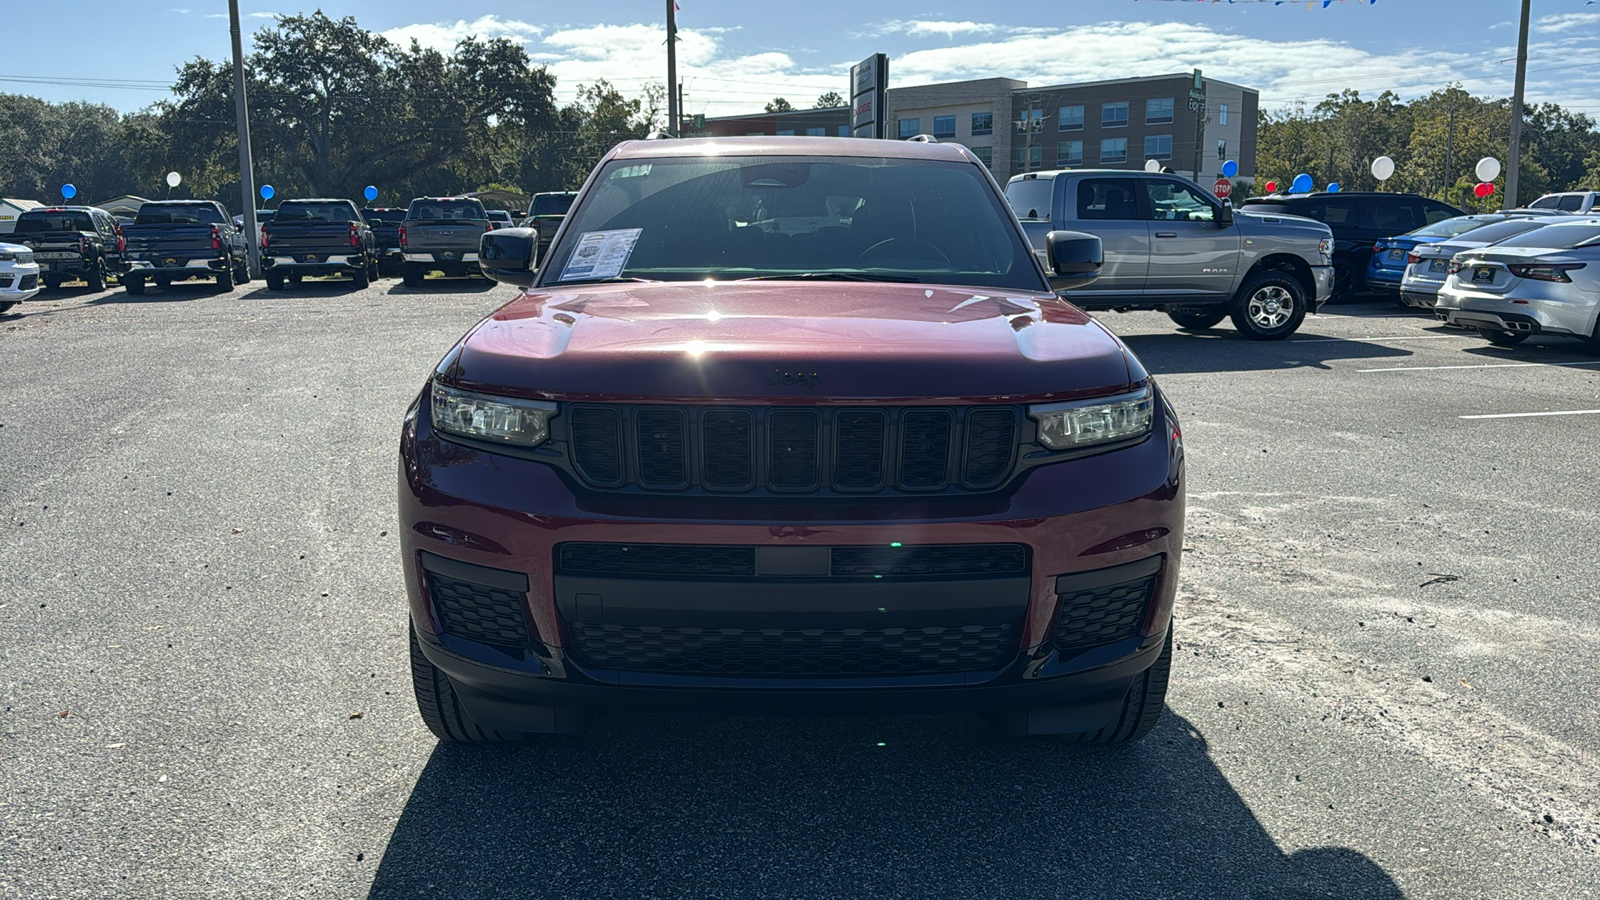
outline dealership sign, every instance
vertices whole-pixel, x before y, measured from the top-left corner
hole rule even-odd
[[[888,73],[888,57],[884,54],[874,54],[851,68],[852,137],[881,138],[886,137],[886,96]]]

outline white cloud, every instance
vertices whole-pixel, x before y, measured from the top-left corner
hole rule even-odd
[[[1000,29],[997,25],[967,21],[942,21],[916,20],[900,21],[886,22],[879,30],[879,34],[901,33],[914,37],[941,36],[951,39],[957,34],[991,33]]]
[[[206,14],[204,18],[213,19],[226,19],[230,17],[228,13],[213,13],[211,14]]]
[[[246,15],[247,18],[260,19],[277,19],[281,14],[274,12],[263,12],[251,12]]]
[[[453,50],[459,41],[468,37],[476,37],[484,39],[503,38],[525,43],[535,40],[545,31],[541,26],[517,20],[509,20],[490,14],[469,22],[460,19],[454,23],[419,23],[386,30],[382,35],[402,47],[408,47],[413,39],[424,47],[447,52]]]
[[[1536,20],[1531,30],[1538,33],[1564,33],[1571,34],[1573,29],[1585,29],[1600,25],[1600,12],[1578,12],[1543,16]]]

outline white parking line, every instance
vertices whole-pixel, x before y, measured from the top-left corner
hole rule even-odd
[[[1600,409],[1592,410],[1559,411],[1541,412],[1497,414],[1483,415],[1468,415],[1458,416],[1462,419],[1495,419],[1529,417],[1559,416],[1600,414]]]
[[[1562,367],[1593,366],[1600,365],[1600,360],[1594,361],[1546,363],[1511,363],[1468,365],[1401,367],[1366,369],[1356,370],[1361,373],[1388,372],[1426,371],[1437,370],[1502,368],[1513,367]]]
[[[1284,343],[1342,342],[1359,342],[1382,341],[1438,339],[1460,339],[1464,338],[1479,339],[1477,334],[1462,334],[1461,335],[1381,336],[1346,338],[1326,338],[1290,339]]]

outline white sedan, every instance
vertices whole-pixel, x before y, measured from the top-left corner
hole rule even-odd
[[[18,302],[31,298],[40,291],[40,269],[35,260],[33,252],[29,247],[7,243],[0,243],[0,313],[7,311]]]

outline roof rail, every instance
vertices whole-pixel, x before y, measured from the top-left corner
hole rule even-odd
[[[672,135],[663,131],[655,131],[647,134],[644,138],[644,140],[658,140],[671,139]]]
[[[933,135],[922,133],[904,139],[911,142],[932,143],[939,143],[938,139]]]

